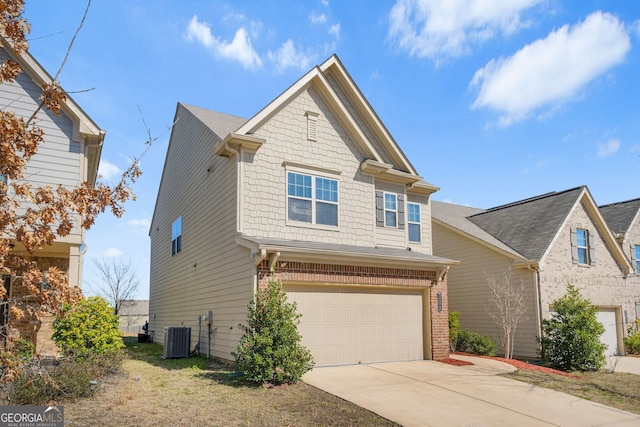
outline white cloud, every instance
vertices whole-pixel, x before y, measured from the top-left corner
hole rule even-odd
[[[149,230],[151,222],[151,220],[147,218],[142,218],[144,219],[132,219],[127,221],[127,224],[131,225],[135,230],[136,232],[147,233]]]
[[[295,68],[303,70],[307,70],[311,67],[311,63],[315,60],[315,56],[302,53],[297,51],[292,40],[288,39],[276,52],[269,51],[267,55],[269,60],[275,63],[277,71],[281,72],[288,68]]]
[[[330,26],[328,31],[331,35],[335,36],[336,40],[340,38],[340,33],[341,27],[340,23],[336,23],[336,24]]]
[[[316,14],[312,12],[309,17],[309,21],[314,24],[321,23],[325,23],[327,20],[327,18],[325,14],[324,13],[318,14]]]
[[[109,162],[103,159],[101,159],[99,164],[98,173],[103,179],[108,180],[112,178],[121,174],[122,170],[118,168],[115,164]]]
[[[598,144],[598,149],[597,156],[600,158],[608,157],[616,153],[619,149],[621,144],[619,140],[615,139],[609,139],[606,143],[602,144]]]
[[[122,256],[124,252],[116,248],[109,248],[102,252],[102,256],[105,258],[117,258]]]
[[[190,40],[195,40],[201,43],[206,47],[212,50],[217,56],[239,62],[243,66],[248,69],[254,69],[262,67],[262,62],[259,56],[252,47],[251,40],[244,27],[239,28],[231,42],[224,41],[212,35],[210,27],[207,23],[198,21],[197,15],[194,15],[190,21],[187,30],[187,38]]]
[[[622,61],[631,47],[629,37],[624,27],[616,17],[607,13],[595,12],[590,15],[582,22],[570,28],[566,25],[548,35],[545,39],[540,39],[524,47],[510,57],[491,60],[486,66],[477,71],[469,85],[479,87],[479,93],[471,108],[486,107],[502,112],[500,124],[507,125],[523,119],[531,112],[542,107],[552,109],[573,97],[588,83]]]
[[[527,25],[521,21],[520,14],[543,0],[407,0],[406,0],[397,0],[389,15],[390,24],[389,33],[390,39],[396,42],[401,49],[409,52],[411,56],[431,58],[438,63],[449,58],[458,57],[469,52],[472,45],[480,43],[495,36],[498,31],[508,35]]]

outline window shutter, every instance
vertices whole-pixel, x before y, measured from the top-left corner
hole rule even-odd
[[[404,202],[405,198],[404,194],[398,194],[397,198],[398,200],[398,204],[397,208],[398,212],[398,228],[401,229],[405,229],[405,204]]]
[[[589,263],[594,266],[596,265],[595,254],[595,234],[588,231],[588,236],[589,258]]]
[[[376,207],[376,226],[380,227],[384,227],[384,195],[382,191],[377,190],[375,191]]]
[[[570,233],[571,241],[571,245],[572,263],[577,265],[578,261],[577,240],[576,232],[575,228],[571,227]]]

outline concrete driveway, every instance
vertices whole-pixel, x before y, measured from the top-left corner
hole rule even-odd
[[[634,356],[626,356],[620,357],[616,356],[608,357],[607,365],[606,367],[616,372],[622,372],[635,374],[640,375],[640,357]]]
[[[474,365],[459,367],[433,361],[423,361],[317,368],[304,375],[303,380],[309,384],[356,404],[404,426],[577,426],[640,426],[640,416],[558,392],[498,376],[496,374],[515,370],[509,365],[488,359],[472,358]]]

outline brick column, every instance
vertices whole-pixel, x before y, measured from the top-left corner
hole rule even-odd
[[[436,283],[432,286],[430,294],[431,324],[432,356],[432,360],[441,360],[449,357],[449,353],[450,349],[449,342],[448,315],[448,294],[447,279],[445,278],[442,282]],[[438,294],[441,294],[441,311],[438,311],[439,306],[438,299]]]

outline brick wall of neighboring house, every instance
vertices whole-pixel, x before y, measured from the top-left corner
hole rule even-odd
[[[433,271],[367,266],[352,266],[328,264],[299,262],[280,262],[275,274],[271,272],[268,262],[264,260],[258,267],[258,287],[262,289],[266,287],[271,277],[275,276],[283,282],[302,282],[324,284],[342,284],[372,286],[394,286],[416,288],[430,288],[430,296],[429,307],[431,319],[432,359],[439,360],[449,357],[448,303],[447,280],[437,283],[437,273]],[[441,294],[441,303],[439,312],[438,294]]]
[[[19,319],[9,319],[10,323],[13,328],[9,333],[11,340],[24,339],[33,343],[37,354],[44,355],[55,355],[60,351],[51,338],[53,331],[52,324],[55,316],[50,315],[44,315],[39,317],[32,315],[27,315]],[[39,257],[35,259],[39,267],[42,271],[46,271],[52,266],[58,267],[61,271],[68,271],[69,267],[69,259],[65,258]],[[11,298],[29,298],[27,288],[21,285],[21,279],[13,279],[11,286]]]
[[[540,281],[542,308],[542,318],[549,318],[549,305],[555,300],[561,297],[566,293],[568,284],[574,285],[584,297],[590,300],[593,305],[608,308],[616,308],[619,312],[620,330],[626,333],[627,327],[635,321],[635,303],[640,297],[640,284],[636,277],[624,278],[620,268],[614,259],[587,211],[581,206],[570,216],[564,228],[559,234],[557,240],[541,263]],[[595,265],[583,265],[573,264],[572,260],[570,231],[571,227],[589,230],[593,237],[588,244],[595,246]]]

